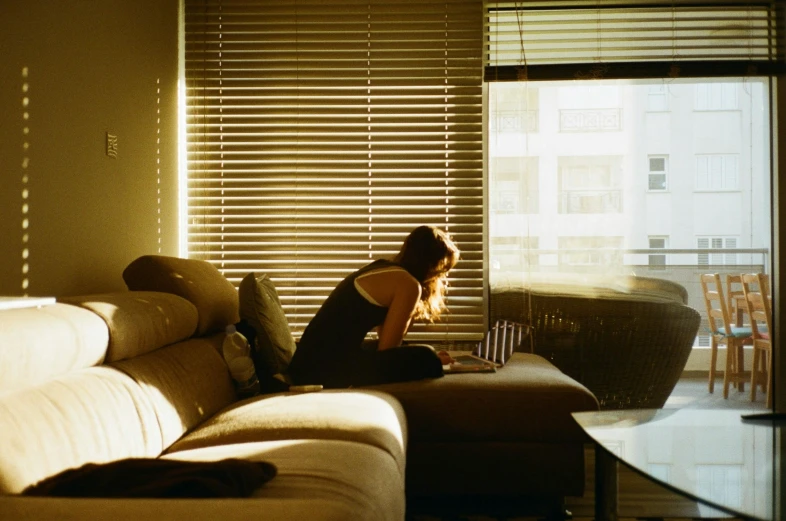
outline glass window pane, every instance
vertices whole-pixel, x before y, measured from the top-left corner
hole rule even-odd
[[[489,157],[489,230],[491,262],[489,279],[492,290],[499,281],[521,280],[553,284],[565,279],[614,288],[621,275],[662,279],[677,283],[687,290],[689,306],[700,312],[706,324],[706,311],[698,274],[710,271],[720,273],[771,272],[770,143],[769,84],[765,78],[671,79],[664,90],[661,80],[528,82],[527,92],[538,99],[538,128],[503,132],[491,128],[487,137]],[[511,178],[501,176],[499,159],[529,161],[526,171],[537,173],[537,183],[518,181],[518,185],[509,185]],[[515,99],[515,87],[503,82],[489,84],[490,122],[496,112],[513,110],[500,101]],[[652,97],[665,93],[669,96],[668,110],[654,111]],[[501,197],[519,197],[519,201],[495,210],[494,201]],[[699,330],[693,344],[697,347],[709,345],[709,337]],[[509,238],[503,246],[494,239]]]

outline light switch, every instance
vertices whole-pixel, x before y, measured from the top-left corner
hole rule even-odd
[[[108,132],[106,134],[106,155],[112,158],[117,158],[118,154],[118,137]]]

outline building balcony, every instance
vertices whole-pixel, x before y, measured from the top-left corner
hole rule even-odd
[[[559,193],[559,213],[564,214],[587,214],[622,213],[622,191],[619,189],[602,189],[600,190],[564,190]]]

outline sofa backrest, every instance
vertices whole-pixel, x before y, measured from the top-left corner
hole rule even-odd
[[[190,337],[196,332],[198,320],[198,312],[194,304],[183,298],[173,294],[153,291],[125,291],[113,293],[62,298],[58,301],[75,305],[87,309],[100,317],[107,326],[109,334],[105,362],[109,363],[135,357]]]
[[[101,364],[104,360],[109,336],[108,326],[100,317],[87,310],[70,305],[57,303],[39,308],[11,309],[0,312],[0,392],[39,384],[59,375]]]
[[[130,457],[156,457],[185,433],[236,399],[230,376],[220,354],[222,334],[192,338],[198,319],[194,306],[179,296],[164,293],[131,291],[66,299],[73,304],[59,303],[44,307],[0,312],[0,489],[0,493],[18,493],[31,484],[62,471],[89,463],[100,463]]]
[[[72,371],[35,386],[0,393],[0,493],[18,493],[31,484],[67,469],[79,467],[87,463],[100,463],[130,457],[154,457],[161,453],[163,446],[156,412],[146,395],[134,380],[118,370],[105,366],[100,366]]]

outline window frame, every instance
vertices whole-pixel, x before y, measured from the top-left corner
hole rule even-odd
[[[739,154],[735,153],[731,154],[696,154],[695,187],[695,192],[735,192],[740,190],[739,181]],[[712,185],[716,177],[716,170],[712,164],[713,159],[719,160],[720,170],[717,174],[720,180],[720,186]],[[730,175],[728,171],[731,167],[733,170],[733,186],[726,186]],[[702,176],[706,178],[706,186],[703,186]],[[730,164],[733,158],[733,165]]]
[[[669,154],[650,154],[648,157],[648,175],[647,192],[665,192],[669,190]],[[663,188],[657,189],[652,187],[652,179],[653,175],[662,175],[664,178]],[[664,159],[664,169],[661,171],[656,171],[652,170],[652,159]]]

